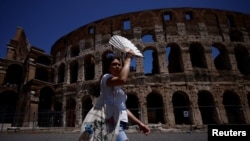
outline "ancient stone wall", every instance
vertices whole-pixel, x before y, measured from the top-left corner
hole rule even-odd
[[[246,14],[223,10],[209,9],[179,8],[180,9],[161,9],[144,11],[113,16],[90,23],[79,28],[64,36],[55,43],[52,48],[52,55],[55,61],[53,66],[56,67],[62,64],[66,65],[65,82],[64,88],[77,83],[78,90],[72,95],[68,95],[65,97],[73,97],[77,101],[76,105],[82,105],[85,101],[79,101],[78,98],[86,97],[94,93],[85,86],[90,84],[88,81],[98,82],[100,76],[102,72],[102,61],[108,52],[112,52],[121,56],[122,53],[114,49],[108,42],[112,35],[120,35],[129,39],[144,53],[149,50],[153,52],[152,62],[145,62],[145,58],[135,57],[136,64],[135,69],[131,72],[129,83],[123,87],[128,95],[128,107],[136,109],[134,112],[140,119],[149,124],[156,124],[161,123],[167,127],[176,127],[179,125],[187,125],[191,124],[198,127],[208,124],[250,123],[250,118],[249,103],[244,99],[249,99],[249,77],[250,71],[249,66],[249,30],[250,24],[248,23],[250,16]],[[78,62],[78,82],[70,82],[70,63],[75,60]],[[152,63],[152,71],[148,73],[144,68],[147,63]],[[73,47],[78,50],[78,55],[74,56],[70,56]],[[143,38],[148,35],[153,38],[148,42],[143,41]],[[94,63],[94,71],[89,72],[87,67]],[[83,61],[90,57],[95,60],[93,62]],[[218,55],[214,57],[214,49],[218,51]],[[92,73],[94,73],[92,78],[85,78]],[[126,23],[130,23],[128,27],[124,27]],[[240,54],[245,54],[243,58]],[[55,76],[55,82],[56,78],[61,76]],[[79,120],[77,124],[82,123]]]

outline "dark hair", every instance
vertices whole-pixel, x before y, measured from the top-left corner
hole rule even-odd
[[[107,56],[107,59],[106,57],[104,61],[103,59],[103,74],[102,72],[103,75],[107,73],[111,73],[109,72],[109,68],[112,62],[116,59],[120,61],[120,58],[116,56]]]

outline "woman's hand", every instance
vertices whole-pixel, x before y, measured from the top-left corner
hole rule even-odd
[[[149,135],[151,131],[150,131],[149,127],[144,124],[140,124],[139,126],[141,131],[146,135]]]
[[[132,50],[128,50],[130,51],[126,52],[126,58],[132,58],[134,56],[134,52]]]
[[[146,135],[149,135],[151,131],[150,131],[149,127],[142,123],[138,118],[134,116],[132,112],[128,109],[127,110],[128,116],[129,118],[132,122],[137,124],[142,132]]]

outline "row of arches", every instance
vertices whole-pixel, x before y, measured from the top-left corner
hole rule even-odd
[[[29,121],[36,121],[38,127],[39,126],[49,126],[51,122],[53,121],[49,120],[54,114],[54,110],[57,111],[61,111],[61,108],[56,105],[52,106],[54,103],[54,95],[55,97],[54,91],[51,87],[45,86],[39,90],[39,95],[35,92],[33,92],[27,93],[28,97],[38,97],[38,103],[29,100],[31,103],[22,100],[20,95],[16,92],[11,90],[7,90],[0,93],[0,122],[3,123],[9,123],[13,125],[13,126],[22,125],[22,123]],[[27,108],[27,103],[31,109],[25,109],[26,106]],[[38,108],[34,110],[30,110],[34,108],[36,107]],[[27,113],[27,115],[24,114]],[[33,106],[36,105],[38,106]]]
[[[250,68],[248,67],[250,63],[250,58],[248,48],[242,44],[233,44],[231,49],[223,43],[216,42],[211,44],[209,47],[198,42],[191,42],[186,44],[186,46],[182,46],[177,43],[170,43],[166,45],[164,52],[164,56],[167,68],[169,73],[173,73],[184,72],[187,68],[183,65],[188,61],[183,59],[184,52],[188,51],[190,58],[191,63],[193,68],[203,68],[207,69],[210,67],[208,61],[210,58],[213,63],[216,70],[221,71],[231,71],[233,67],[232,66],[232,59],[236,58],[235,59],[237,64],[236,68],[244,75],[250,75]],[[142,38],[144,45],[138,44],[138,47],[143,48],[144,60],[143,62],[144,66],[144,73],[160,73],[159,65],[159,52],[160,50],[155,47],[151,46],[147,46],[147,44],[151,44],[155,42],[152,35],[146,35]],[[230,57],[233,56],[234,58]]]
[[[246,46],[241,44],[237,44],[233,45],[233,49],[228,50],[227,46],[221,43],[213,43],[210,48],[204,47],[201,43],[193,42],[188,45],[189,58],[193,68],[211,69],[211,66],[209,66],[209,60],[213,61],[214,68],[219,71],[231,71],[236,67],[242,75],[250,75],[250,59],[249,52]],[[184,57],[185,48],[176,43],[171,43],[166,46],[164,51],[164,56],[159,56],[159,54],[162,50],[158,49],[153,46],[147,46],[148,42],[150,44],[154,41],[152,35],[146,35],[151,37],[151,41],[149,37],[145,37],[145,45],[138,44],[138,47],[142,49],[143,47],[143,53],[144,57],[143,60],[139,60],[138,58],[133,58],[131,66],[131,71],[138,72],[138,68],[142,67],[142,69],[145,75],[158,74],[166,71],[171,74],[172,73],[180,73],[184,72],[189,68],[185,68],[185,64],[188,60]],[[78,81],[79,77],[83,77],[77,75],[79,74],[78,69],[84,68],[84,80],[92,80],[96,79],[96,73],[97,65],[95,60],[99,57],[91,54],[86,54],[88,55],[83,56],[84,60],[83,67],[81,67],[78,58],[72,58],[69,66],[70,70],[70,83],[74,83]],[[18,64],[10,64],[7,68],[5,80],[2,85],[15,85],[19,84],[23,81],[26,74],[23,73],[28,69]],[[48,65],[50,64],[49,60],[45,57],[38,57],[36,62],[38,63],[35,72],[35,79],[36,79],[48,82],[52,82],[54,75],[54,70],[50,71],[47,67],[43,67],[43,65]],[[57,83],[63,83],[66,75],[66,63],[61,63],[57,69]],[[143,66],[138,65],[138,61],[143,61]],[[237,66],[233,67],[233,61],[235,60]],[[165,58],[163,63],[161,60],[161,57]],[[102,56],[106,56],[104,52]],[[211,53],[207,54],[208,50]],[[233,55],[230,53],[233,52]]]
[[[218,107],[223,106],[225,111],[227,120],[226,124],[244,124],[249,123],[246,114],[247,108],[242,105],[248,104],[248,108],[250,108],[250,93],[246,93],[247,103],[244,102],[238,94],[233,91],[225,91],[222,95],[222,99],[206,90],[199,91],[195,97],[197,101],[191,98],[188,94],[183,91],[175,91],[172,95],[164,94],[154,91],[150,92],[145,98],[145,103],[139,94],[133,92],[128,94],[127,106],[136,117],[150,124],[156,124],[160,123],[165,124],[181,125],[186,124],[196,124],[197,121],[194,121],[195,111],[198,108],[202,124],[225,124],[222,118],[223,111]],[[70,127],[75,127],[79,125],[76,121],[82,121],[92,107],[92,100],[90,95],[83,96],[80,102],[72,97],[67,98],[66,103],[62,104],[63,102],[58,100],[54,100],[54,91],[49,87],[45,87],[41,89],[39,96],[38,109],[33,113],[29,113],[32,115],[29,120],[37,120],[37,126],[42,127],[58,126],[59,127],[65,126]],[[16,93],[9,91],[5,91],[0,94],[0,119],[2,123],[7,123],[18,124],[19,120],[21,113],[16,111],[18,97]],[[63,124],[64,116],[66,125]],[[175,118],[170,118],[171,114]],[[80,103],[81,107],[77,108]],[[83,117],[80,119],[76,118]]]
[[[190,61],[193,68],[198,68],[211,70],[212,69],[219,71],[233,71],[235,67],[241,74],[246,75],[250,75],[250,58],[248,50],[244,45],[240,44],[235,44],[233,49],[228,50],[225,44],[219,43],[214,43],[209,47],[204,46],[200,43],[196,42],[192,42],[185,47],[180,45],[176,43],[171,43],[166,46],[164,51],[164,56],[160,56],[159,52],[163,51],[153,46],[146,46],[147,44],[146,42],[143,46],[139,44],[139,48],[143,48],[143,58],[133,58],[131,65],[131,71],[138,72],[142,69],[145,75],[160,74],[161,72],[176,73],[183,73],[190,68],[185,64]],[[91,80],[96,79],[96,73],[97,65],[100,65],[95,63],[95,59],[98,59],[99,56],[95,56],[91,54],[86,54],[88,55],[83,56],[84,62],[83,69],[84,67],[84,76],[85,80]],[[73,59],[72,57],[73,62],[70,62],[69,68],[70,74],[70,83],[76,82],[78,78],[78,70],[80,64],[78,62],[79,58]],[[64,82],[66,70],[65,63],[60,63],[58,70],[58,77],[57,82],[60,83]],[[186,57],[186,48],[188,49],[189,57]],[[143,62],[143,66],[141,66],[137,63],[138,61]],[[104,51],[102,56],[106,55],[108,51]],[[210,61],[214,63],[211,67]],[[234,61],[236,61],[236,65],[234,68]],[[102,57],[102,61],[105,59]]]
[[[34,59],[35,58],[30,58],[30,61],[32,62],[29,62],[30,66],[26,64],[27,62],[22,63],[24,64],[16,63],[11,63],[6,66],[6,74],[2,83],[2,86],[17,86],[22,84],[25,80],[25,78],[29,78],[32,73],[27,73],[32,71],[33,70],[28,70],[35,64],[36,64],[34,79],[42,80],[43,81],[48,82],[52,82],[51,79],[52,81],[51,77],[53,77],[53,74],[49,68],[51,65],[51,61],[48,56],[41,55]],[[32,59],[33,61],[33,62],[31,61]],[[30,64],[33,63],[35,63],[34,64]]]
[[[191,100],[190,96],[186,93],[182,91],[178,91],[172,94],[172,100],[164,100],[164,96],[157,92],[152,92],[147,95],[145,99],[145,103],[141,102],[144,100],[138,98],[141,97],[134,93],[128,93],[127,106],[131,111],[137,118],[142,119],[147,114],[147,119],[146,123],[153,124],[159,124],[157,123],[168,124],[171,122],[176,125],[191,124],[195,124],[194,117],[194,110],[197,108],[200,113],[202,124],[225,124],[221,116],[222,112],[219,108],[223,104],[225,111],[227,120],[228,120],[226,124],[246,124],[248,121],[246,114],[243,109],[247,107],[242,107],[243,104],[238,94],[232,91],[225,91],[222,96],[222,103],[218,103],[219,101],[217,96],[215,96],[208,91],[202,90],[197,93],[197,103]],[[91,99],[86,97],[82,102],[82,119],[86,116],[87,112],[92,106]],[[168,116],[174,114],[174,121],[169,121]],[[250,109],[250,93],[246,96],[248,100],[248,106]],[[148,111],[143,111],[143,107]],[[146,107],[142,106],[146,104]]]

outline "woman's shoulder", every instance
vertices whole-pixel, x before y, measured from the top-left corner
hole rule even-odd
[[[111,74],[107,73],[103,75],[102,78],[103,79],[104,78],[108,78],[114,76]]]
[[[113,76],[112,74],[106,73],[108,74],[104,74],[101,79],[101,83],[104,83],[102,82],[106,83],[107,79]]]

